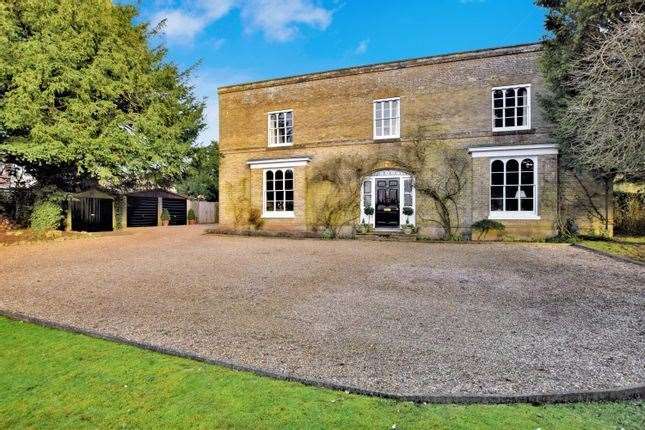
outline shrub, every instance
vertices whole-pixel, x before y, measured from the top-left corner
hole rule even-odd
[[[164,208],[162,211],[161,216],[161,220],[164,221],[168,221],[172,218],[168,209]]]
[[[633,235],[645,235],[645,191],[637,192],[614,192],[614,233]]]
[[[261,215],[261,211],[257,208],[251,208],[249,211],[248,220],[248,224],[253,227],[257,230],[261,230],[265,222]]]
[[[193,208],[190,208],[188,211],[187,216],[188,220],[192,220],[190,221],[196,220],[196,214]]]
[[[325,228],[321,233],[321,238],[323,239],[330,240],[335,238],[337,236],[336,235],[335,231],[331,228]]]
[[[61,207],[58,203],[50,201],[40,201],[35,205],[30,218],[30,224],[31,228],[37,231],[55,230],[60,228],[61,220],[63,219]]]
[[[505,226],[501,223],[497,221],[488,219],[483,219],[472,224],[471,229],[480,233],[477,238],[478,240],[484,237],[491,231],[495,231],[499,233],[505,231]]]
[[[363,220],[360,224],[357,224],[354,228],[355,232],[359,234],[363,234],[371,232],[373,230],[372,225],[367,223]]]

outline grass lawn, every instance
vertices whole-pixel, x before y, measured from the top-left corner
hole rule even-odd
[[[635,237],[617,237],[610,241],[606,240],[584,240],[579,243],[590,248],[620,256],[627,257],[640,261],[645,262],[645,237],[641,236]]]
[[[352,428],[387,429],[395,428],[507,429],[638,429],[645,423],[645,406],[640,402],[601,403],[543,406],[517,405],[476,405],[470,406],[418,405],[349,394],[266,378],[83,336],[0,318],[0,428],[84,428],[107,427],[131,428],[174,427],[223,428]]]

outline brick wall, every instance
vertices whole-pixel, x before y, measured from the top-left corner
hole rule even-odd
[[[316,164],[336,155],[374,153],[382,149],[408,143],[423,128],[426,139],[440,141],[447,145],[464,149],[475,146],[536,144],[553,143],[548,135],[549,127],[539,107],[537,97],[543,90],[543,82],[538,72],[539,44],[508,48],[407,61],[335,71],[221,88],[219,92],[220,102],[220,146],[223,156],[220,169],[220,182],[224,191],[221,196],[221,223],[231,227],[235,222],[236,206],[246,198],[251,206],[262,207],[262,170],[251,171],[245,162],[252,159],[308,156],[313,159],[308,167],[296,167],[295,219],[282,220],[267,219],[265,229],[310,229],[306,212],[307,176]],[[531,130],[511,133],[491,133],[491,87],[531,83]],[[544,236],[552,233],[557,210],[557,158],[553,156],[539,157],[540,221],[509,221],[508,229],[519,236]],[[462,228],[466,228],[473,222],[488,216],[489,175],[487,159],[476,159],[468,170],[473,175],[460,202]],[[401,138],[393,141],[375,141],[372,134],[373,118],[373,100],[400,96],[401,116]],[[294,143],[289,148],[267,148],[267,112],[293,109]],[[431,223],[421,224],[426,234],[435,235],[440,231]],[[417,199],[417,206],[432,208],[432,203]]]
[[[220,148],[222,152],[264,150],[267,156],[284,156],[290,149],[267,148],[267,112],[288,109],[294,109],[294,148],[344,145],[373,144],[372,131],[373,100],[390,97],[401,97],[401,136],[405,141],[421,126],[432,128],[432,135],[440,138],[468,140],[470,144],[545,143],[547,126],[537,105],[536,95],[542,91],[543,83],[538,72],[536,61],[539,54],[535,45],[511,51],[502,50],[496,54],[474,54],[430,60],[426,63],[413,63],[384,70],[376,66],[361,69],[357,72],[324,78],[316,75],[299,79],[287,79],[220,89]],[[491,129],[491,87],[512,84],[532,84],[532,133],[493,136]]]

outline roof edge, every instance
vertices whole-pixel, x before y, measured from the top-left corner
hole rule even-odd
[[[531,43],[505,46],[465,51],[459,51],[450,53],[370,64],[302,74],[234,84],[218,87],[218,94],[228,93],[260,88],[297,83],[315,80],[325,79],[404,68],[421,66],[441,63],[461,61],[522,53],[535,52],[542,49],[542,42]]]

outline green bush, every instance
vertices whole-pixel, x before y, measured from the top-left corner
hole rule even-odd
[[[31,228],[38,231],[42,231],[60,229],[61,221],[63,219],[61,207],[58,203],[50,201],[42,201],[37,202],[31,214],[30,221]]]
[[[330,240],[335,238],[337,236],[336,235],[333,229],[328,227],[321,232],[321,238],[323,239]]]
[[[187,214],[188,220],[196,220],[196,214],[193,208],[190,208]]]
[[[505,230],[505,226],[501,223],[497,221],[488,219],[484,219],[471,224],[471,230],[480,232],[477,238],[478,240],[484,237],[491,231],[502,232]]]

